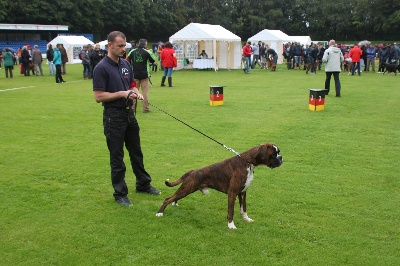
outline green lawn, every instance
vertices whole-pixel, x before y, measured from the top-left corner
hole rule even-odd
[[[188,170],[202,167],[236,155],[153,107],[151,113],[137,112],[146,167],[153,179],[152,184],[163,192],[161,196],[135,194],[135,180],[127,160],[127,181],[133,206],[124,208],[113,201],[110,179],[108,153],[102,126],[102,107],[94,101],[90,80],[82,80],[82,65],[68,65],[65,84],[55,84],[54,77],[25,77],[16,72],[14,79],[4,79],[4,69],[0,70],[0,209],[0,265],[398,265],[400,254],[400,180],[399,176],[400,132],[400,77],[366,73],[360,77],[341,74],[342,98],[335,98],[332,79],[332,93],[326,97],[324,112],[308,111],[309,88],[323,88],[325,76],[322,70],[312,77],[299,70],[287,70],[281,65],[276,73],[258,69],[245,76],[242,70],[199,71],[191,70],[176,71],[173,75],[174,88],[160,87],[161,72],[153,73],[153,86],[150,90],[150,103],[240,153],[263,142],[272,142],[279,146],[285,163],[279,168],[258,167],[255,172],[255,179],[247,193],[248,215],[256,221],[248,224],[241,218],[237,202],[235,212],[236,231],[227,229],[227,196],[212,189],[207,196],[197,192],[180,201],[180,207],[168,206],[163,218],[155,215],[165,198],[173,194],[177,188],[169,188],[164,185],[164,179],[175,180]],[[209,84],[224,85],[224,106],[209,106]]]

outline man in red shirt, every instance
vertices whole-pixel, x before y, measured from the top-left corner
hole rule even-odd
[[[362,50],[357,46],[359,45],[354,45],[354,46],[350,51],[349,56],[351,57],[352,61],[352,75],[354,75],[355,71],[355,67],[357,64],[357,69],[359,77],[361,74],[361,72],[360,59],[362,55]]]
[[[252,50],[251,47],[251,41],[247,42],[245,46],[243,47],[242,52],[243,59],[246,65],[244,69],[243,69],[246,74],[250,74],[249,72],[249,68],[251,61]]]

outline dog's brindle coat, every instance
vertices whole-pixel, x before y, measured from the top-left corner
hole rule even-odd
[[[170,197],[166,199],[156,214],[158,216],[162,216],[165,209],[168,204],[173,203],[177,205],[177,201],[198,190],[207,193],[207,188],[212,188],[224,193],[228,194],[228,228],[232,229],[236,229],[233,219],[234,213],[234,206],[237,195],[238,197],[242,215],[245,221],[250,222],[254,221],[247,216],[246,207],[246,191],[253,178],[254,167],[260,165],[265,165],[271,168],[279,167],[282,163],[282,157],[279,153],[280,151],[278,147],[270,143],[265,143],[240,154],[240,156],[236,156],[214,164],[200,169],[189,171],[176,181],[172,182],[166,181],[165,184],[170,187],[172,187],[182,183],[179,189]]]

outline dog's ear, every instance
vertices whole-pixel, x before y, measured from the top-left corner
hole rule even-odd
[[[256,158],[257,163],[260,163],[265,164],[266,161],[268,157],[268,149],[272,146],[269,144],[263,144],[259,146],[258,151]]]

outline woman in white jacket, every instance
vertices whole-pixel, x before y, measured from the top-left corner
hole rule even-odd
[[[322,61],[327,63],[326,64],[325,69],[326,75],[325,86],[325,90],[327,90],[326,94],[327,96],[330,90],[330,82],[332,74],[333,74],[335,83],[336,93],[336,97],[340,97],[341,96],[340,92],[341,88],[341,86],[339,78],[339,74],[341,71],[341,63],[343,62],[344,58],[340,48],[336,47],[335,40],[330,40],[329,43],[329,48],[325,50]]]

